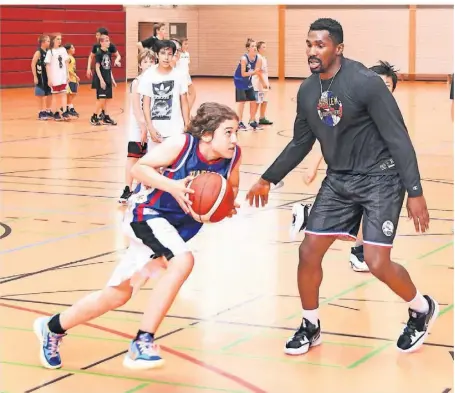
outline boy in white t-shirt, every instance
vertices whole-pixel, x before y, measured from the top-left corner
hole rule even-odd
[[[156,42],[156,47],[158,59],[158,65],[155,67],[150,67],[143,75],[139,83],[138,89],[138,93],[143,96],[143,111],[148,131],[150,135],[149,148],[154,144],[161,143],[165,138],[175,135],[183,133],[189,121],[189,108],[187,94],[188,89],[187,76],[171,66],[171,62],[176,50],[176,46],[172,41],[166,40]]]
[[[188,46],[189,46],[187,37],[181,40],[181,51],[178,63],[178,68],[183,72],[187,74],[188,82],[188,97],[189,107],[190,112],[194,104],[196,97],[196,93],[194,85],[192,81],[189,68],[190,60],[190,54],[188,51]]]
[[[135,163],[147,153],[147,128],[143,112],[143,96],[137,92],[139,82],[143,76],[146,70],[155,65],[155,56],[153,51],[149,49],[144,49],[138,56],[138,64],[141,71],[139,75],[132,81],[130,91],[131,95],[130,100],[130,107],[128,133],[128,151],[125,177],[126,185],[119,199],[119,203],[126,204],[128,200],[133,193],[132,189],[133,179],[131,170]]]
[[[68,69],[69,57],[65,48],[61,45],[62,41],[62,37],[60,33],[55,33],[50,36],[50,49],[48,50],[44,61],[46,65],[46,71],[48,78],[48,85],[51,89],[54,98],[53,101],[53,105],[55,109],[54,116],[54,121],[69,120],[71,118],[68,110],[62,109],[67,107],[67,96],[66,92],[68,83]],[[62,115],[59,110],[61,108]]]
[[[261,73],[252,76],[252,82],[255,93],[256,102],[260,108],[259,125],[272,125],[273,123],[266,118],[266,112],[268,101],[268,93],[270,89],[270,85],[268,77],[268,66],[267,59],[265,55],[266,47],[266,43],[260,40],[257,44],[257,51],[260,56],[261,62]]]

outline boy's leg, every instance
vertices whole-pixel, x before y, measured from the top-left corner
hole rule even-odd
[[[364,256],[363,235],[363,227],[361,224],[357,237],[356,241],[355,246],[351,248],[350,259],[350,264],[352,269],[357,272],[369,272],[369,268],[365,260]]]
[[[115,269],[107,285],[103,290],[92,293],[84,297],[60,314],[57,314],[50,318],[46,317],[38,318],[34,324],[34,330],[40,341],[40,359],[43,366],[47,368],[60,368],[62,364],[59,351],[59,346],[67,330],[100,316],[111,310],[118,308],[127,302],[131,297],[133,290],[131,286],[131,279],[137,271],[140,271],[150,260],[151,250],[136,238],[135,239],[128,222],[125,222],[127,231],[126,233],[131,239],[130,245],[122,259]]]
[[[132,342],[123,363],[125,367],[133,369],[147,369],[161,366],[164,362],[158,353],[158,349],[154,344],[154,336],[176,297],[179,290],[191,272],[194,264],[194,258],[186,243],[192,237],[197,233],[201,226],[199,223],[189,222],[178,230],[165,219],[161,217],[143,222],[132,223],[132,228],[137,237],[152,249],[157,257],[164,257],[168,262],[167,269],[155,285],[147,303],[137,336]]]
[[[126,166],[125,171],[125,179],[126,185],[124,189],[122,194],[119,199],[119,203],[126,204],[128,200],[133,193],[133,177],[131,174],[131,170],[134,165],[139,159],[145,155],[147,151],[148,145],[147,143],[143,144],[140,142],[128,142],[128,153]]]
[[[105,98],[103,105],[102,111],[100,116],[100,120],[101,120],[103,124],[112,125],[117,125],[117,122],[110,117],[108,113],[108,101],[112,99],[113,97],[113,93],[112,86],[107,86],[106,90],[105,91]]]

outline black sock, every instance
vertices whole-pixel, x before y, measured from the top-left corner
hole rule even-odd
[[[48,327],[51,332],[57,334],[65,334],[66,332],[62,327],[60,323],[60,314],[57,314],[53,316],[48,323]]]
[[[139,340],[140,336],[143,334],[149,334],[153,337],[151,338],[154,339],[154,333],[151,333],[140,330],[139,329],[136,337],[135,340]]]

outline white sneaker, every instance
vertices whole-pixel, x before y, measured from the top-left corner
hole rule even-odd
[[[312,205],[308,204],[305,205],[301,203],[297,203],[293,205],[292,214],[292,220],[291,225],[289,231],[289,235],[291,240],[295,240],[296,235],[301,231],[306,228],[307,223],[309,215],[311,211]]]
[[[351,248],[350,261],[351,269],[357,272],[369,272],[369,268],[364,259],[363,245],[360,246]]]

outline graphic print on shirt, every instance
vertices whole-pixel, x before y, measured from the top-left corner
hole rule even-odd
[[[101,64],[103,68],[103,69],[108,70],[112,69],[111,68],[111,60],[109,55],[108,54],[104,54],[102,60]]]
[[[326,91],[322,93],[317,105],[317,110],[320,118],[323,123],[329,126],[334,127],[339,123],[342,118],[342,103],[334,93],[330,91]]]
[[[170,120],[172,113],[172,108],[174,89],[174,80],[165,81],[158,83],[153,83],[153,93],[154,99],[151,116],[153,120]]]
[[[60,55],[58,56],[59,68],[62,69],[63,67],[63,60],[62,55]]]

